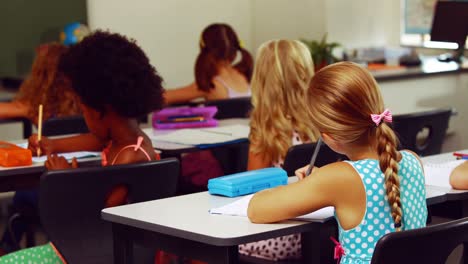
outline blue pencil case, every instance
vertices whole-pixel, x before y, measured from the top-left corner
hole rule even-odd
[[[211,179],[208,182],[208,192],[211,194],[221,195],[230,197],[234,197],[254,193],[265,189],[287,184],[288,179],[286,171],[280,168],[267,168],[263,169],[249,171],[233,174]]]

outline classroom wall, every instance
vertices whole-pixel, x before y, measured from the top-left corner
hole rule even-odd
[[[325,0],[295,0],[293,5],[291,1],[279,0],[184,0],[138,0],[130,2],[125,0],[103,0],[97,1],[87,0],[89,25],[92,29],[101,28],[106,28],[126,34],[136,39],[148,55],[152,62],[165,79],[167,88],[173,88],[187,84],[193,81],[193,66],[198,50],[199,35],[205,26],[214,22],[225,22],[231,24],[237,32],[245,47],[254,54],[259,45],[265,41],[272,39],[285,38],[293,39],[302,38],[321,38],[325,32]]]
[[[308,39],[319,39],[326,33],[326,23],[325,0],[297,0],[293,1],[277,0],[252,0],[252,32],[253,52],[264,42],[273,39],[278,39],[282,38],[289,39],[297,39],[301,38]]]
[[[384,99],[386,106],[396,113],[404,113],[417,112],[423,110],[439,108],[453,108],[458,114],[451,117],[447,136],[444,142],[442,150],[444,152],[464,149],[468,148],[468,133],[465,132],[468,130],[468,106],[465,101],[468,96],[468,74],[450,74],[427,77],[388,81],[379,83]]]
[[[330,40],[337,41],[349,48],[377,46],[399,46],[400,32],[400,5],[400,1],[394,0],[381,0],[377,1],[371,0],[355,0],[351,1],[335,0],[324,0],[326,25],[326,30],[329,34]]]
[[[35,55],[34,49],[41,43],[59,40],[59,34],[66,24],[77,21],[86,23],[86,4],[85,0],[68,1],[56,0],[31,0],[11,1],[5,0],[0,2],[0,20],[1,30],[0,53],[0,77],[23,77],[29,73],[32,62]]]
[[[123,0],[87,0],[89,25],[93,29],[102,28],[125,34],[136,39],[149,57],[151,62],[165,79],[166,87],[173,88],[191,83],[194,79],[194,63],[199,50],[198,44],[201,31],[209,24],[215,22],[225,22],[233,26],[248,49],[252,48],[251,11],[251,0],[231,0],[227,1],[207,0],[137,0],[133,1]]]

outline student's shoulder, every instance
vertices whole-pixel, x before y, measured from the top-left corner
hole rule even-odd
[[[423,163],[420,157],[414,152],[410,150],[406,149],[405,150],[401,150],[400,152],[402,156],[402,160],[406,154],[407,158],[408,156],[408,158],[417,160],[422,167]]]
[[[354,168],[349,162],[343,161],[339,161],[341,162],[336,162],[328,164],[317,169],[317,176],[322,177],[329,177],[330,180],[337,181],[352,181],[356,180],[356,175],[358,175],[357,171]]]

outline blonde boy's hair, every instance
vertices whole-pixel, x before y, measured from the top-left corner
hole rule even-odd
[[[311,122],[310,114],[307,110],[306,97],[309,83],[314,73],[314,67],[310,52],[304,44],[298,41],[282,40],[274,40],[262,44],[258,50],[251,84],[252,90],[252,101],[253,109],[251,113],[251,130],[250,135],[251,151],[256,154],[261,153],[265,161],[272,163],[280,158],[284,158],[292,142],[292,135],[295,130],[303,140],[316,140],[316,133]]]
[[[398,140],[391,128],[384,121],[377,126],[371,119],[371,114],[381,114],[384,110],[384,105],[380,90],[374,78],[367,70],[356,64],[349,62],[343,62],[330,65],[317,72],[310,84],[310,88],[308,92],[308,102],[312,115],[313,122],[321,133],[326,133],[339,143],[363,146],[368,145],[370,149],[375,149],[379,156],[379,166],[385,177],[385,188],[393,219],[396,227],[400,226],[402,215],[400,196],[400,186],[398,174],[398,162],[401,158],[401,154],[397,150]]]

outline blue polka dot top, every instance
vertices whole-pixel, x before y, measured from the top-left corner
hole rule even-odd
[[[366,193],[366,212],[360,224],[349,230],[344,230],[337,219],[339,230],[339,240],[345,252],[340,263],[345,264],[354,263],[352,264],[370,263],[375,246],[377,242],[383,235],[395,231],[394,225],[385,191],[384,176],[380,169],[378,160],[370,159],[355,161],[346,161],[352,165],[362,179]],[[408,152],[402,151],[402,158],[399,164],[400,190],[400,195],[403,215],[402,220],[402,230],[409,230],[426,226],[427,212],[424,175],[422,167],[418,159],[412,154]]]

